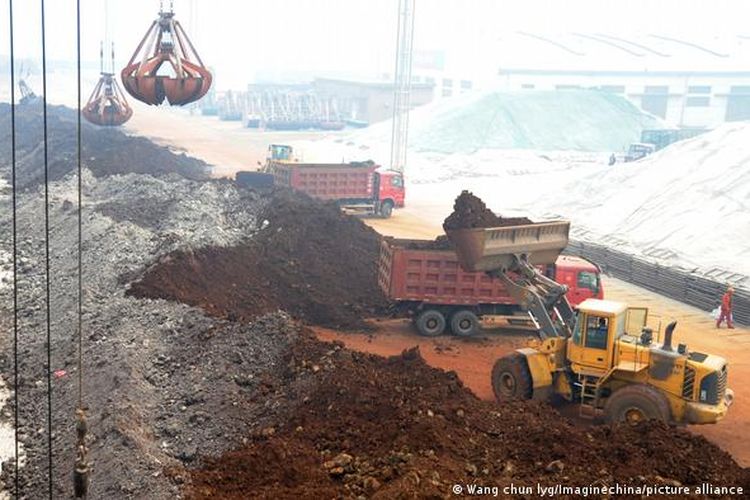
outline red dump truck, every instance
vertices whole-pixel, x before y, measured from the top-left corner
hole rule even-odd
[[[480,327],[479,320],[484,315],[497,315],[510,316],[520,312],[521,308],[511,297],[500,280],[489,276],[483,272],[463,272],[456,255],[448,242],[440,245],[434,241],[383,238],[379,259],[378,279],[381,288],[397,310],[410,313],[413,317],[416,328],[421,335],[436,336],[448,331],[460,336],[469,336],[478,332]],[[588,298],[603,298],[603,290],[598,267],[583,259],[570,256],[560,256],[555,264],[544,269],[545,274],[557,282],[568,286],[567,298],[573,306]]]
[[[394,208],[404,207],[405,193],[403,176],[398,172],[382,168],[371,161],[343,163],[304,163],[295,160],[289,146],[271,145],[270,152],[264,171],[273,176],[274,184],[289,187],[319,199],[336,201],[343,210],[350,212],[390,217]]]

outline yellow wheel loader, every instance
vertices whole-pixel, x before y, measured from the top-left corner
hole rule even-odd
[[[674,321],[665,328],[663,343],[656,342],[647,323],[648,311],[644,308],[629,308],[626,304],[609,300],[587,299],[573,311],[566,298],[567,287],[545,277],[538,268],[554,262],[568,243],[569,221],[558,221],[505,227],[447,230],[447,235],[453,242],[462,267],[468,271],[483,271],[502,280],[536,326],[539,336],[529,346],[497,360],[492,371],[492,386],[498,402],[526,399],[546,400],[555,394],[579,405],[582,416],[603,417],[608,421],[635,423],[649,418],[680,424],[714,423],[723,418],[732,402],[733,394],[727,387],[727,362],[719,356],[690,351],[683,343],[673,347]]]

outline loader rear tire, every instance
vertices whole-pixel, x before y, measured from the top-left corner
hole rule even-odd
[[[431,337],[442,335],[446,329],[446,318],[441,312],[435,309],[429,309],[424,311],[416,318],[415,325],[420,335]]]
[[[605,419],[610,423],[624,423],[635,425],[647,420],[658,420],[669,423],[671,415],[669,405],[664,395],[654,388],[644,384],[637,384],[620,388],[609,397],[604,408]]]
[[[526,359],[522,354],[514,353],[501,358],[496,361],[492,371],[492,382],[493,390],[496,400],[501,403],[512,401],[527,400],[532,398],[533,390],[533,383]]]

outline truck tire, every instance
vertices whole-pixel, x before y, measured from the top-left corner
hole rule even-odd
[[[469,337],[477,334],[480,329],[479,318],[471,311],[464,309],[453,313],[450,320],[451,331],[456,335],[463,337]]]
[[[526,359],[521,353],[513,353],[497,360],[492,370],[492,385],[494,394],[497,401],[501,403],[512,401],[531,399],[533,392],[533,383]]]
[[[394,204],[390,201],[385,201],[381,204],[380,209],[380,214],[382,218],[386,218],[386,219],[391,217],[394,206]]]
[[[636,425],[650,419],[666,422],[670,421],[671,412],[665,396],[653,387],[643,384],[636,384],[623,387],[614,392],[605,403],[604,412],[605,419],[610,423],[625,423]]]
[[[445,331],[446,327],[446,320],[444,315],[439,311],[435,309],[429,309],[424,311],[417,317],[415,322],[417,330],[420,335],[431,337],[442,335]]]

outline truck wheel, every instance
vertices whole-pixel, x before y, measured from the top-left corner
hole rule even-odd
[[[493,391],[497,401],[501,403],[511,401],[531,399],[533,391],[533,383],[526,359],[522,354],[515,353],[506,356],[497,360],[492,371],[492,381]]]
[[[430,309],[422,312],[416,319],[416,328],[421,335],[429,337],[433,337],[441,335],[445,332],[446,326],[446,320],[444,315],[439,311],[434,309]]]
[[[646,420],[653,419],[669,423],[670,417],[670,409],[667,401],[663,394],[653,387],[643,384],[637,384],[620,388],[609,397],[604,408],[605,419],[610,423],[625,423],[636,425]]]
[[[450,322],[452,332],[456,335],[463,337],[467,337],[472,336],[478,333],[480,328],[478,317],[472,312],[468,310],[459,310],[452,315]]]
[[[381,204],[380,209],[380,215],[384,218],[390,218],[392,214],[393,208],[394,206],[392,202],[388,201],[385,201]]]

